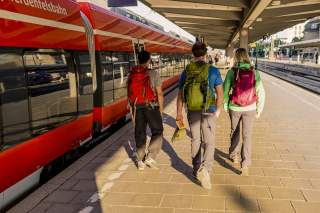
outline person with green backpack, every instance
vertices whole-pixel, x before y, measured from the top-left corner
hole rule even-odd
[[[200,182],[203,187],[207,189],[211,189],[210,171],[211,173],[214,158],[215,144],[215,123],[221,112],[223,100],[223,91],[222,86],[223,82],[219,70],[206,62],[207,48],[204,43],[197,42],[192,46],[192,51],[194,58],[192,62],[186,66],[186,68],[181,74],[179,82],[179,91],[177,99],[177,121],[183,121],[183,114],[182,116],[183,105],[185,105],[187,112],[187,116],[191,133],[191,146],[193,170],[193,174]],[[203,152],[200,147],[204,146]]]

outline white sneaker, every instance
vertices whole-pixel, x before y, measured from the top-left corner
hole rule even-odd
[[[145,169],[145,163],[143,161],[138,161],[137,164],[138,171],[139,169],[140,171]]]
[[[210,190],[212,188],[211,183],[211,181],[209,173],[207,169],[205,169],[207,168],[203,166],[201,167],[200,167],[197,173],[197,177],[201,184],[203,188]]]
[[[154,169],[159,169],[158,165],[157,165],[156,161],[151,158],[148,158],[144,161],[145,165],[146,165],[151,168]]]

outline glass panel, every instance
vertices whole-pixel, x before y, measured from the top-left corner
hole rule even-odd
[[[103,91],[104,89],[103,96],[104,101],[103,99],[105,105],[113,102],[113,76],[112,67],[113,69],[111,53],[109,52],[103,52],[100,54],[101,62],[103,77]]]
[[[78,75],[79,83],[79,104],[78,102],[79,108],[79,113],[82,114],[88,113],[92,111],[93,105],[93,96],[92,79],[91,66],[89,54],[88,52],[82,52],[78,54],[79,58],[79,71]]]
[[[21,54],[17,53],[8,52],[4,52],[0,51],[0,151],[11,147],[22,142],[31,137],[30,132],[29,120],[28,105],[28,96],[26,84],[25,73],[23,67],[23,62]]]
[[[27,69],[27,77],[31,108],[32,128],[32,133],[35,135],[41,134],[73,118],[77,113],[77,100],[76,79],[73,67],[66,62],[70,60],[70,55],[65,53],[55,52],[47,52],[31,51],[25,53],[23,57],[25,65]]]
[[[127,80],[127,76],[129,72],[129,63],[128,54],[126,53],[114,53],[112,55],[113,65],[113,69],[114,89],[114,100],[118,100],[127,96],[127,86],[126,84]]]

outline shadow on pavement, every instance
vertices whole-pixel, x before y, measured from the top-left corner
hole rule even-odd
[[[214,158],[219,164],[220,165],[225,168],[228,169],[236,174],[240,175],[241,173],[241,171],[236,168],[228,162],[229,160],[229,155],[216,148],[215,150],[215,154]]]

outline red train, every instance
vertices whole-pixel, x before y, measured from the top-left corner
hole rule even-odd
[[[172,37],[165,33],[89,3],[78,3],[72,0],[27,0],[21,1],[1,0],[0,5],[0,209],[5,207],[18,197],[39,183],[40,178],[56,160],[76,149],[100,134],[112,124],[124,120],[128,114],[126,94],[126,78],[131,66],[135,64],[135,53],[140,47],[154,53],[155,64],[162,76],[164,89],[168,88],[176,83],[179,74],[189,56],[190,44],[180,39]]]

